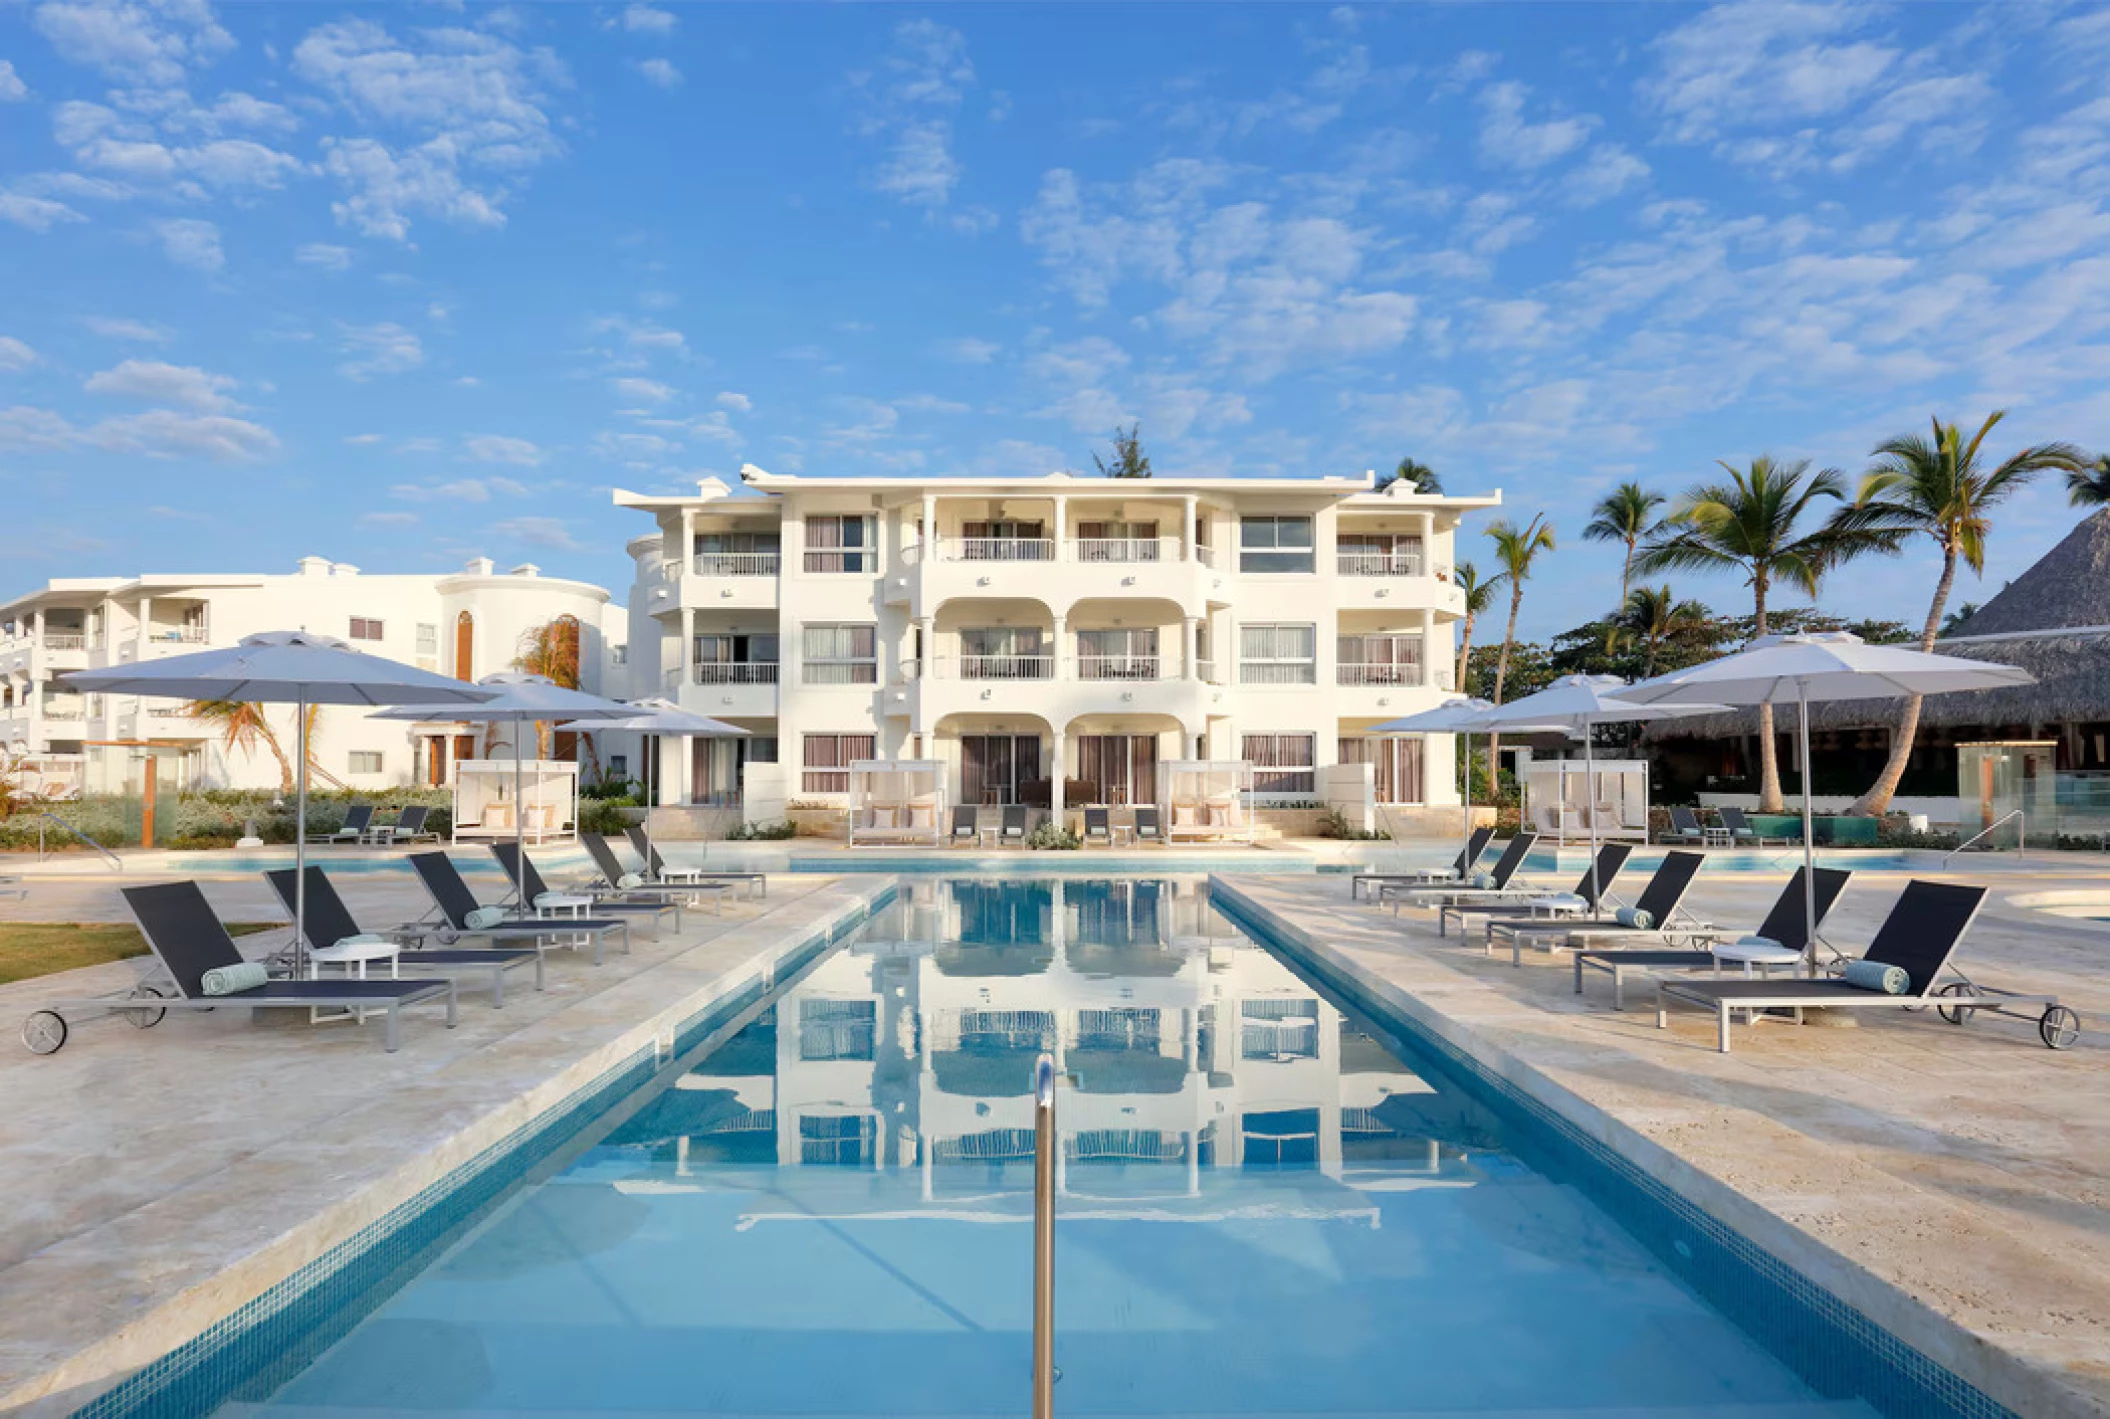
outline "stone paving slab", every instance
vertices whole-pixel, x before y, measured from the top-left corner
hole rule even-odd
[[[2054,920],[2005,902],[2028,887],[2110,885],[2100,876],[2003,875],[1956,961],[1981,984],[2057,993],[2085,1018],[2081,1042],[2063,1053],[2042,1048],[2032,1023],[1983,1018],[1955,1028],[1929,1014],[1868,1014],[1854,1027],[1739,1026],[1731,1055],[1716,1052],[1714,1016],[1688,1008],[1657,1030],[1653,987],[1630,982],[1627,1011],[1614,1013],[1604,976],[1577,997],[1569,957],[1527,952],[1523,968],[1435,932],[1433,916],[1352,904],[1339,878],[1225,878],[1211,885],[1354,976],[1431,1032],[1457,1045],[2018,1413],[2110,1415],[2110,970],[2110,930]],[[1717,924],[1754,925],[1786,883],[1783,877],[1726,874],[1697,882],[1688,905]],[[1868,873],[1852,883],[1824,934],[1850,953],[1866,944],[1906,876]]]
[[[40,1001],[126,987],[141,963],[119,962],[0,987],[0,1099],[0,1167],[9,1200],[0,1222],[0,1410],[62,1414],[195,1335],[449,1171],[553,1107],[794,947],[864,914],[891,878],[773,877],[766,900],[685,914],[683,931],[656,939],[639,931],[633,956],[611,949],[601,968],[584,952],[551,953],[546,993],[520,977],[499,1011],[482,992],[463,991],[459,1028],[446,1031],[439,1005],[405,1011],[400,1051],[382,1051],[378,1022],[310,1025],[304,1012],[176,1014],[146,1032],[114,1019],[83,1025],[59,1055],[37,1058],[13,1043],[15,1025]],[[338,879],[356,915],[393,923],[415,915],[422,893],[412,878],[382,873]],[[215,906],[233,918],[268,905],[259,879],[206,882]],[[256,955],[284,939],[284,931],[240,939]]]

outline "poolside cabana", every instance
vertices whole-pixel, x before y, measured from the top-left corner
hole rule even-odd
[[[1253,765],[1243,760],[1175,760],[1160,764],[1160,799],[1166,813],[1165,830],[1168,841],[1253,841],[1254,822],[1248,799],[1253,787]]]
[[[944,764],[936,759],[911,760],[854,760],[849,771],[849,845],[908,844],[938,846],[944,832]]]
[[[577,820],[578,764],[567,761],[526,760],[517,766],[518,794],[516,803],[516,766],[513,760],[458,760],[453,767],[453,842],[518,839],[531,844],[572,838]]]
[[[1638,760],[1533,760],[1526,771],[1526,825],[1560,845],[1592,841],[1593,815],[1596,841],[1648,841],[1649,772],[1647,762]]]

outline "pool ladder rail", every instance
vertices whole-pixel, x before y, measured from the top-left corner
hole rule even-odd
[[[1043,1054],[1034,1069],[1035,1147],[1032,1402],[1032,1419],[1053,1419],[1053,1389],[1057,1376],[1053,1354],[1054,1304],[1054,1239],[1057,1139],[1055,1111],[1056,1067],[1052,1057]]]

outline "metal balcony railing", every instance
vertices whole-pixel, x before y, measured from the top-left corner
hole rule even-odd
[[[1047,562],[1056,559],[1056,543],[1052,538],[955,538],[942,540],[938,545],[939,560],[955,562],[1007,561],[1014,562]]]
[[[82,650],[87,648],[87,640],[85,634],[61,633],[46,633],[41,640],[45,649],[54,651],[67,650]]]
[[[1383,576],[1424,576],[1425,562],[1420,552],[1338,551],[1337,556],[1337,570],[1339,575],[1368,577]]]
[[[959,659],[960,678],[971,680],[1048,680],[1054,678],[1055,662],[1052,655],[963,655]]]
[[[1337,665],[1337,684],[1343,686],[1370,687],[1419,687],[1427,683],[1424,667],[1416,663],[1370,663],[1342,662]]]
[[[1154,681],[1161,678],[1161,659],[1155,655],[1103,655],[1081,654],[1076,659],[1077,679],[1084,680]]]
[[[1181,544],[1178,538],[1106,538],[1074,539],[1069,544],[1071,559],[1083,563],[1131,563],[1174,562],[1181,560]]]
[[[57,721],[77,721],[86,719],[86,706],[80,703],[60,704],[46,702],[41,709],[41,717],[46,720]]]
[[[780,557],[779,552],[701,552],[694,555],[691,565],[694,573],[701,576],[747,577],[775,576],[779,573]]]
[[[1213,570],[1220,566],[1217,550],[1210,546],[1197,544],[1194,549],[1195,559],[1204,566]]]
[[[693,679],[695,683],[724,685],[737,684],[757,685],[762,684],[774,685],[778,682],[779,662],[698,662],[693,665]]]

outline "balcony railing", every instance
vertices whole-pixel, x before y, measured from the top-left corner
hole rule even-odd
[[[144,638],[151,643],[180,644],[205,644],[209,637],[208,628],[202,625],[160,626],[149,625]]]
[[[1425,562],[1421,552],[1388,552],[1369,550],[1360,551],[1342,550],[1337,553],[1337,572],[1344,576],[1420,576],[1424,574]]]
[[[747,577],[775,576],[779,574],[780,556],[779,552],[701,552],[694,555],[691,565],[693,572],[700,576]]]
[[[1084,654],[1077,657],[1077,679],[1084,680],[1154,681],[1161,678],[1161,659],[1155,655],[1098,655]]]
[[[1315,665],[1310,662],[1248,662],[1240,665],[1240,683],[1247,685],[1268,686],[1316,685]]]
[[[939,560],[955,562],[1008,561],[1013,562],[1046,562],[1055,560],[1057,543],[1051,538],[953,538],[941,540],[938,546]]]
[[[778,683],[778,662],[697,662],[692,666],[694,683],[723,685],[738,684],[753,685]]]
[[[1072,560],[1085,563],[1134,563],[1175,562],[1181,560],[1181,543],[1177,537],[1157,538],[1084,538],[1072,540],[1069,544]]]
[[[1204,566],[1213,570],[1220,566],[1219,556],[1216,549],[1210,546],[1197,544],[1194,549],[1195,559]]]
[[[960,678],[971,680],[1048,680],[1053,678],[1055,663],[1052,655],[964,655],[959,658]]]
[[[1343,686],[1372,687],[1420,687],[1426,683],[1426,674],[1423,666],[1417,663],[1372,663],[1342,662],[1337,665],[1337,684]]]
[[[46,702],[41,708],[41,717],[46,720],[65,721],[79,721],[86,719],[86,706],[82,702],[68,703]]]
[[[46,633],[42,638],[42,643],[45,649],[55,651],[83,650],[87,648],[87,639],[84,634],[70,633]]]

